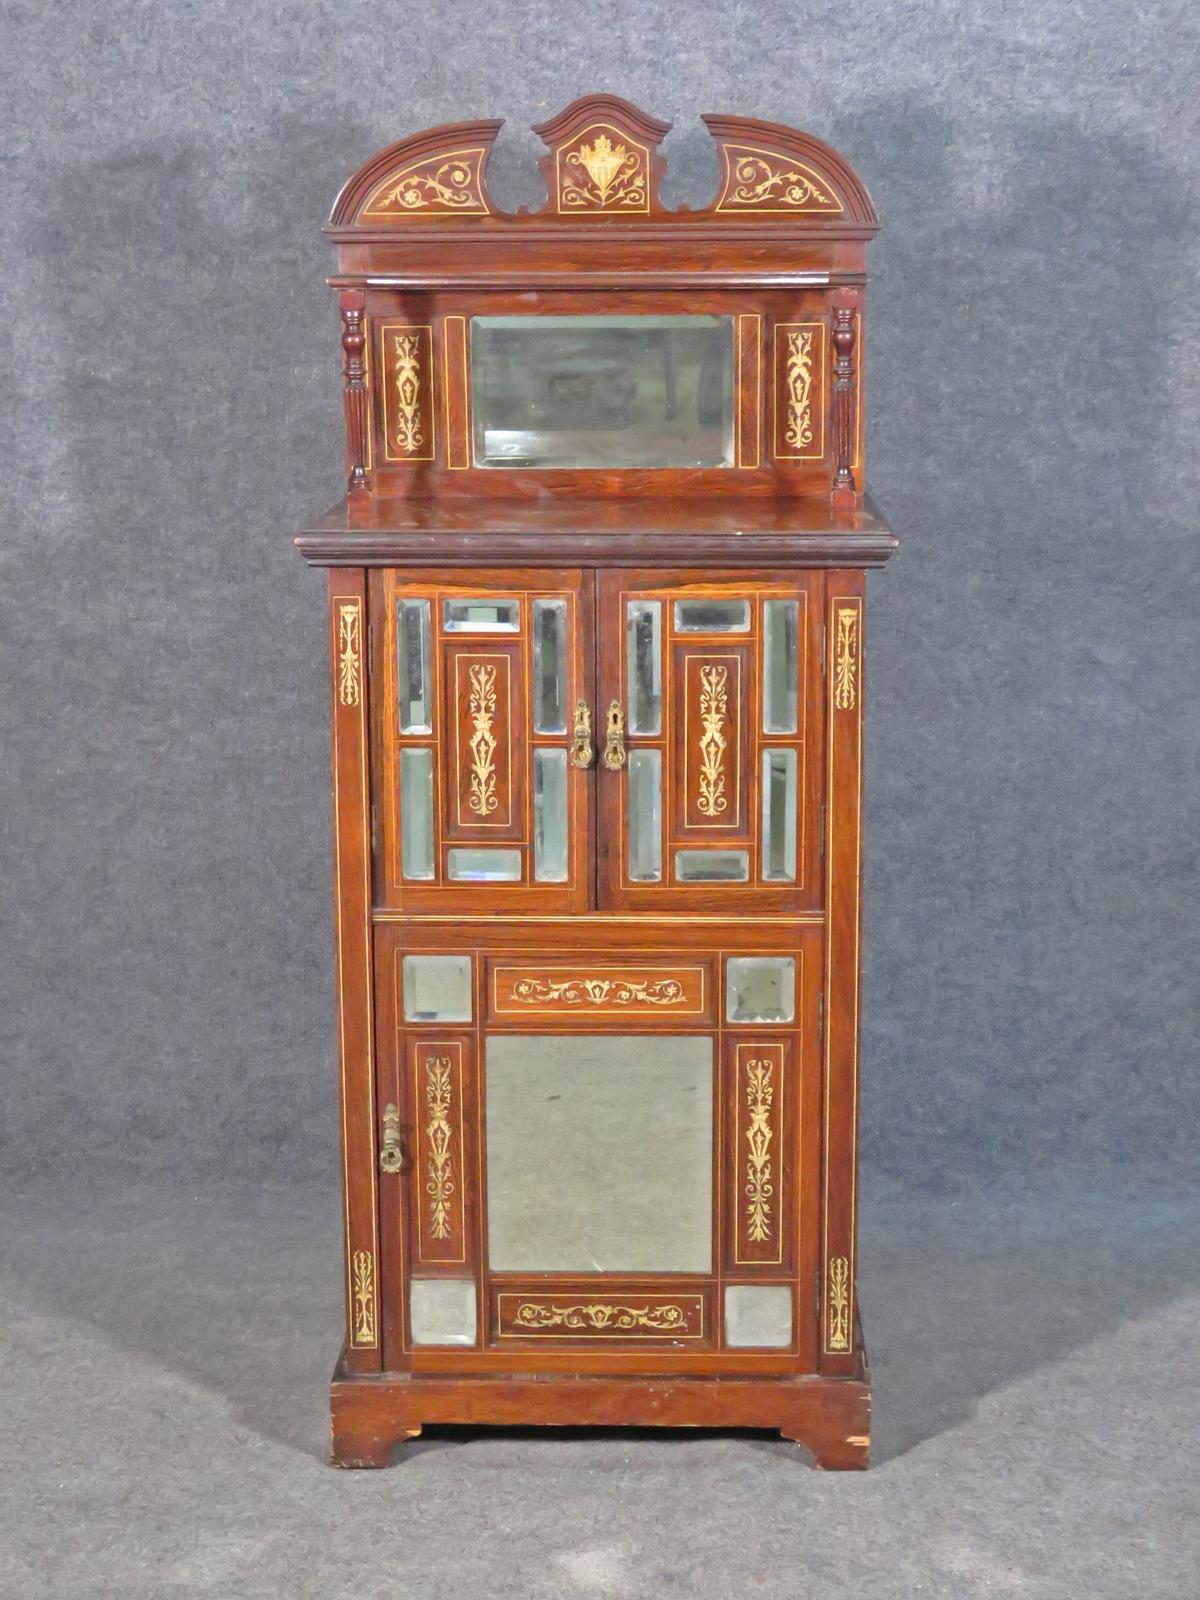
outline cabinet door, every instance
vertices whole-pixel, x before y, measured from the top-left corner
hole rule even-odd
[[[591,899],[590,772],[571,761],[577,702],[589,697],[584,664],[591,654],[592,580],[577,571],[506,571],[379,572],[373,579],[373,668],[376,765],[375,769],[377,903],[412,913],[450,914],[460,910],[572,911],[586,908]]]
[[[785,914],[819,905],[818,783],[822,740],[819,637],[823,580],[819,574],[731,574],[723,578],[692,572],[619,571],[602,574],[599,615],[598,744],[614,746],[598,777],[598,865],[601,903],[613,908]]]

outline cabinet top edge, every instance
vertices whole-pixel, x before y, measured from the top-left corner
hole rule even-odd
[[[726,499],[722,501],[524,501],[384,499],[348,496],[297,532],[293,543],[307,563],[319,566],[609,566],[633,565],[692,566],[880,567],[899,547],[899,538],[869,495],[856,506],[840,510],[823,497]]]

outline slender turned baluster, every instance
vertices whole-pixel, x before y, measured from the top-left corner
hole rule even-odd
[[[832,340],[835,351],[833,393],[835,452],[835,470],[832,487],[835,492],[841,491],[854,494],[856,486],[852,468],[854,431],[853,404],[853,361],[855,341],[854,308],[848,305],[835,306]]]
[[[365,295],[360,291],[344,291],[340,297],[344,362],[344,392],[347,441],[350,462],[349,491],[366,490],[369,486],[367,467],[367,415],[368,395],[365,364],[366,335],[364,321]]]

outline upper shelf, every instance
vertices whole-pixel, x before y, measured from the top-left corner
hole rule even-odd
[[[599,566],[629,564],[651,567],[744,566],[881,567],[899,545],[895,533],[869,496],[842,510],[820,495],[771,500],[757,495],[723,500],[591,500],[518,502],[349,496],[306,527],[294,540],[299,551],[312,565],[438,567],[508,564],[530,567]]]
[[[878,229],[878,219],[866,188],[847,162],[821,139],[785,125],[729,115],[707,115],[702,118],[719,149],[721,184],[711,205],[703,210],[665,208],[660,191],[666,164],[657,149],[671,127],[614,95],[585,96],[534,129],[549,151],[538,163],[547,183],[547,199],[540,212],[506,213],[494,204],[486,185],[487,161],[502,121],[490,119],[443,125],[405,137],[374,155],[345,184],[335,203],[326,232],[341,243],[395,237],[397,231],[468,228],[472,232],[622,224],[634,233],[716,226],[729,230],[748,223],[834,239],[869,239]]]

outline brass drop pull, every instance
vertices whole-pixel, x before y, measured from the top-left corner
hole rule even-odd
[[[587,701],[581,698],[576,704],[573,731],[573,741],[569,756],[570,764],[577,769],[589,769],[595,758],[595,751],[593,746],[591,713]]]
[[[624,717],[620,702],[615,699],[609,705],[607,716],[607,733],[603,759],[603,766],[609,770],[620,770],[626,763],[626,753],[624,739]]]
[[[401,1146],[401,1127],[399,1110],[396,1104],[388,1103],[383,1114],[383,1136],[379,1156],[380,1170],[386,1174],[394,1174],[403,1171],[406,1163]]]

